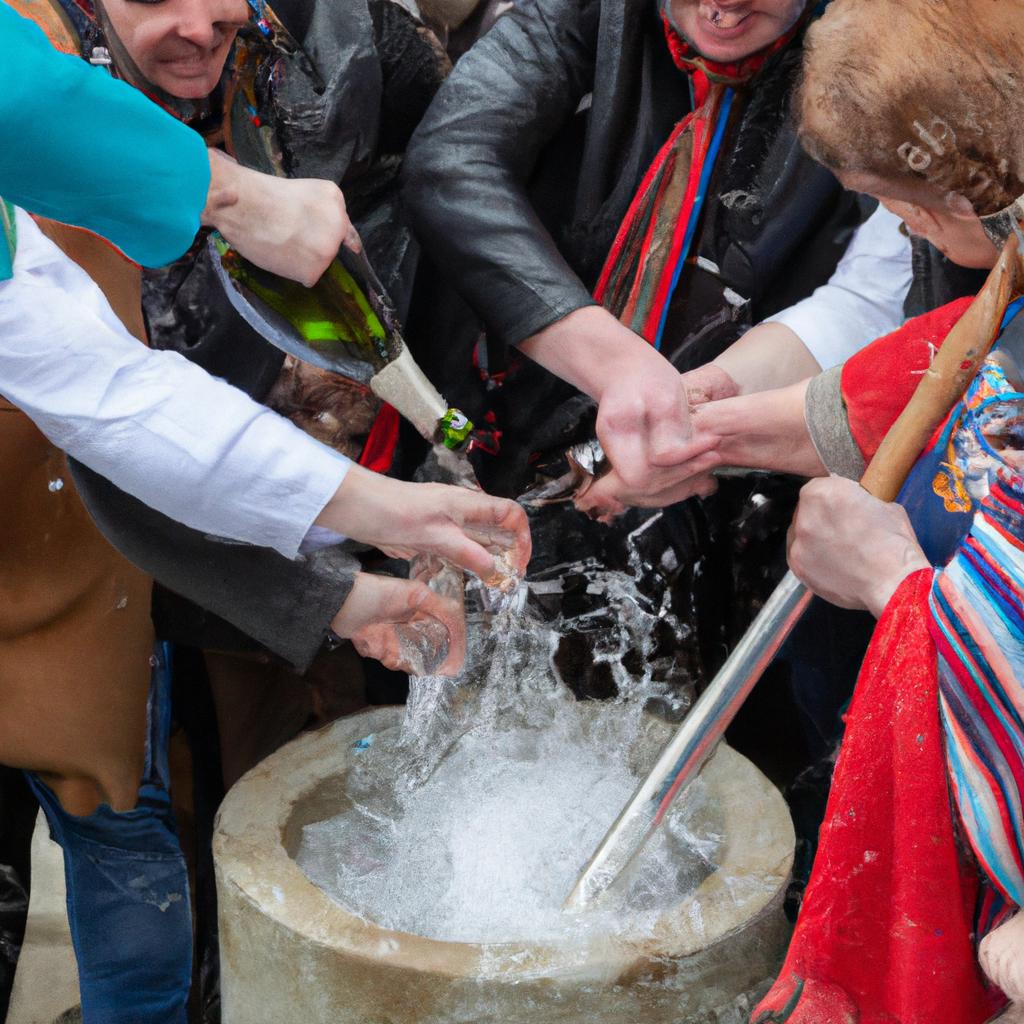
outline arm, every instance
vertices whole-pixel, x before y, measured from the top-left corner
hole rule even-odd
[[[490,336],[503,343],[519,345],[524,353],[598,401],[597,437],[631,491],[653,495],[670,483],[664,469],[691,455],[685,393],[671,364],[592,300],[590,293],[566,263],[529,202],[525,185],[543,147],[569,120],[592,85],[600,5],[592,2],[566,3],[561,0],[539,0],[507,14],[456,66],[411,142],[405,166],[405,195],[416,231],[438,265],[448,267],[461,292],[486,322]]]
[[[806,416],[809,432],[825,466],[832,472],[857,480],[887,432],[903,410],[947,335],[973,300],[962,299],[908,322],[898,330],[871,343],[839,367],[834,367],[812,380],[807,390]]]
[[[486,323],[491,337],[504,344],[518,344],[579,308],[594,304],[589,292],[566,263],[532,207],[527,194],[527,181],[545,145],[569,120],[592,85],[598,10],[597,3],[538,0],[503,17],[491,32],[463,57],[442,87],[410,143],[403,170],[404,196],[416,234],[437,265],[448,268],[460,291]]]
[[[204,610],[222,618],[295,666],[301,672],[306,670],[320,650],[333,621],[352,589],[359,563],[350,556],[340,563],[337,558],[320,555],[296,562],[265,548],[219,542],[200,531],[190,529],[147,506],[83,465],[71,461],[72,474],[80,496],[100,531],[122,554],[169,589],[192,600]]]
[[[663,491],[652,495],[633,493],[613,469],[587,490],[577,504],[584,511],[621,511],[621,506],[664,507],[692,496],[706,496],[715,490],[716,482],[710,474],[721,466],[763,469],[811,477],[825,474],[826,470],[812,441],[805,418],[805,396],[808,380],[785,388],[707,402],[693,409],[693,457],[673,470],[677,478]]]
[[[18,211],[19,246],[13,279],[0,283],[0,393],[28,414],[52,442],[158,509],[204,531],[275,548],[293,558],[309,528],[341,485],[348,462],[238,391],[173,352],[148,350],[126,331],[94,282],[39,231],[28,215]]]
[[[693,495],[705,495],[715,487],[707,474],[719,466],[761,468],[812,476],[829,471],[857,481],[882,438],[903,409],[937,349],[971,302],[965,298],[914,320],[861,349],[842,366],[833,367],[810,380],[768,392],[764,383],[805,372],[818,364],[807,348],[785,324],[765,323],[748,332],[723,358],[682,377],[696,406],[692,415],[694,432],[689,459],[665,472],[666,488],[652,495],[630,489],[616,474],[609,474],[586,493],[588,506],[616,508],[616,504],[641,504],[660,507]],[[727,366],[746,382],[742,386],[725,370]],[[736,353],[750,358],[729,362]],[[751,372],[763,366],[760,377]]]
[[[787,327],[802,343],[819,368],[824,370],[844,362],[875,339],[897,330],[904,321],[903,308],[912,277],[910,240],[899,232],[900,219],[880,205],[856,231],[830,280],[806,299],[768,319],[765,323]],[[747,386],[756,386],[756,379],[742,382]]]
[[[217,151],[208,151],[202,138],[136,90],[74,56],[57,52],[36,25],[0,3],[0,29],[6,42],[8,84],[0,95],[0,119],[7,144],[0,146],[0,195],[15,205],[57,221],[83,227],[107,238],[134,260],[146,266],[163,266],[189,249],[201,224],[219,229],[245,256],[264,268],[312,285],[352,232],[341,191],[329,181],[278,179],[242,168]],[[0,281],[11,273],[5,247],[0,245]]]
[[[711,363],[683,375],[691,404],[784,387],[811,377],[849,358],[871,341],[897,329],[903,321],[903,305],[912,275],[910,241],[900,234],[898,219],[881,206],[858,228],[830,281],[804,300],[752,328]]]
[[[361,469],[301,432],[298,428],[173,352],[148,350],[127,333],[92,280],[41,233],[28,216],[18,212],[21,243],[12,280],[0,283],[0,391],[33,419],[50,440],[158,510],[204,532],[267,546],[293,558],[313,522],[361,541],[400,552],[434,552],[486,578],[493,572],[495,550],[512,549],[515,567],[524,570],[531,549],[525,515],[514,503],[463,489],[390,480]]]

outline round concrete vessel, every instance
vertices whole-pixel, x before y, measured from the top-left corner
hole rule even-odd
[[[723,837],[718,869],[661,916],[653,933],[641,940],[610,936],[578,946],[446,942],[382,928],[346,910],[311,882],[294,861],[305,825],[334,817],[349,804],[343,786],[358,739],[399,727],[402,709],[388,708],[359,713],[289,744],[238,781],[221,808],[214,844],[219,899],[223,1024],[593,1024],[740,1024],[751,999],[777,971],[789,935],[781,905],[793,858],[794,833],[782,796],[750,762],[723,744],[704,770],[711,827]]]

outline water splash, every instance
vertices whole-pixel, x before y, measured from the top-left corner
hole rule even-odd
[[[674,812],[671,823],[651,845],[617,903],[584,915],[564,915],[560,907],[584,862],[653,761],[670,728],[656,718],[679,719],[693,696],[668,654],[688,630],[671,612],[667,591],[649,587],[652,560],[641,552],[648,522],[629,537],[629,571],[610,570],[589,559],[552,567],[500,597],[476,582],[468,587],[469,645],[465,672],[460,678],[424,677],[411,679],[409,702],[400,728],[374,736],[345,780],[350,808],[336,818],[306,826],[297,861],[313,880],[349,909],[386,926],[438,938],[485,942],[572,938],[599,933],[650,930],[661,913],[713,871],[721,838],[700,784]],[[575,672],[582,660],[607,683],[604,701],[577,700]]]

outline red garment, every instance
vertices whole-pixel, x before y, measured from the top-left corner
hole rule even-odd
[[[866,461],[870,461],[889,429],[907,405],[924,372],[930,365],[936,351],[973,301],[973,296],[956,300],[927,314],[910,320],[898,330],[873,342],[850,358],[843,367],[841,381],[842,396],[846,406],[851,433]]]
[[[938,703],[935,651],[928,628],[928,599],[933,573],[925,569],[908,576],[891,600],[876,629],[857,683],[812,875],[782,973],[752,1019],[761,1024],[984,1024],[1006,1000],[987,985],[976,960],[972,931],[978,884],[977,871],[961,856],[955,837]]]
[[[384,402],[377,415],[358,461],[360,465],[375,472],[384,474],[389,472],[393,464],[399,440],[400,422],[399,413],[390,405]]]

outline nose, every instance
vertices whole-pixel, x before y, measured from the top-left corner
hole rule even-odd
[[[212,49],[221,44],[225,33],[235,31],[247,22],[249,9],[245,0],[180,0],[178,7],[179,18],[178,27],[178,36],[204,49]]]

